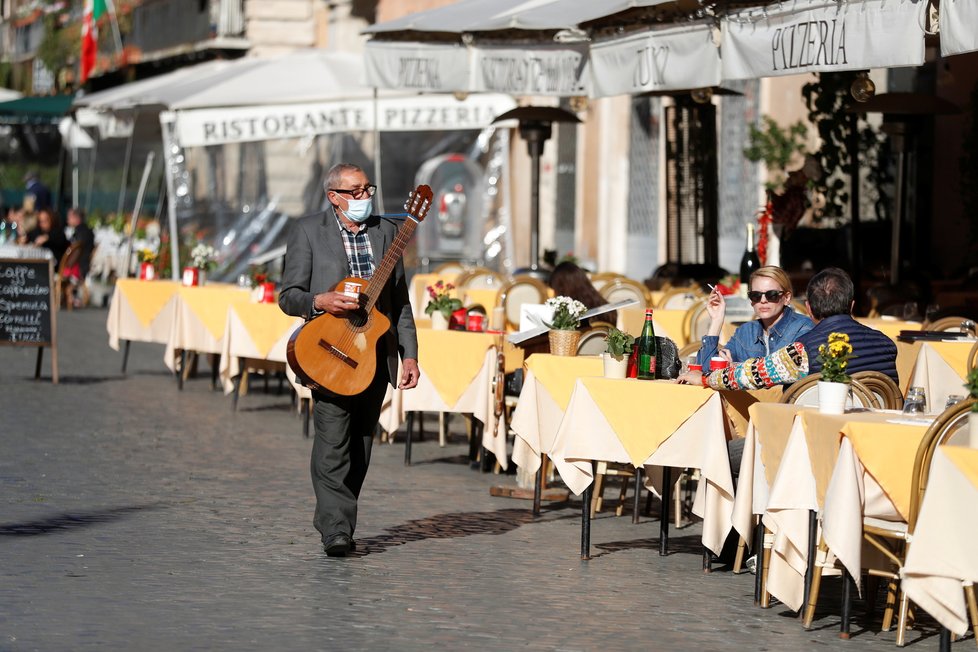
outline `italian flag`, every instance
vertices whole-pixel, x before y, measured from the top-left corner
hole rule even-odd
[[[98,23],[100,19],[107,11],[106,0],[85,0],[82,29],[81,48],[80,77],[82,85],[88,79],[95,66],[98,40]]]

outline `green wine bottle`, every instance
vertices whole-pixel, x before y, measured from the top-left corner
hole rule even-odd
[[[645,321],[642,332],[637,344],[638,350],[638,363],[637,378],[650,380],[656,378],[656,374],[658,353],[658,347],[655,335],[653,321],[653,310],[650,308],[646,310]]]

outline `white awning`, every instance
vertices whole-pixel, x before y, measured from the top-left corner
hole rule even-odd
[[[802,0],[771,11],[754,9],[723,17],[721,53],[724,80],[737,80],[815,72],[854,70],[921,65],[924,61],[924,22],[927,3],[921,0],[850,0],[846,2]]]
[[[941,0],[940,7],[940,39],[942,55],[947,56],[969,52],[978,51],[978,0]]]

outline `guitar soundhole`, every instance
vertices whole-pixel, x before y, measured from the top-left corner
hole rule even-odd
[[[348,312],[347,319],[348,323],[351,327],[359,329],[367,326],[369,322],[369,316],[366,310],[360,309]]]

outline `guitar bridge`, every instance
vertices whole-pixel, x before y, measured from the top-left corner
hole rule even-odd
[[[339,349],[323,339],[319,339],[318,345],[334,356],[354,369],[358,368],[358,362],[354,360],[349,356]]]

